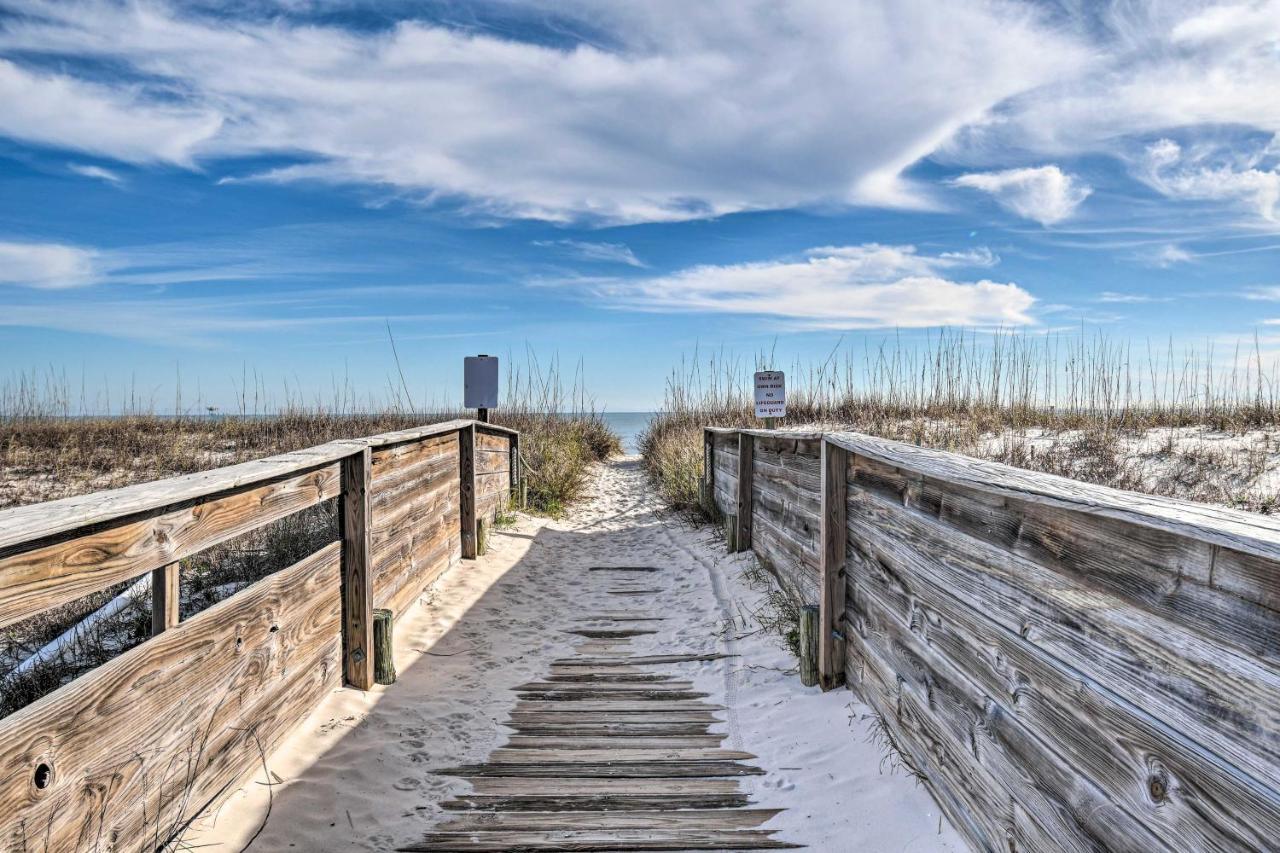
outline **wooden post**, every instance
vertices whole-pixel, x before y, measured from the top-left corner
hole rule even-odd
[[[800,681],[805,686],[816,686],[819,682],[819,667],[818,658],[820,622],[819,605],[804,605],[800,608],[799,637]]]
[[[341,566],[343,643],[343,666],[346,683],[365,691],[373,684],[372,568],[370,564],[371,545],[370,500],[371,451],[368,446],[341,461],[341,503],[340,522],[342,547]]]
[[[476,420],[483,423],[489,423],[489,410],[486,408],[478,408],[477,413]]]
[[[388,685],[395,683],[397,674],[394,666],[393,643],[393,610],[380,608],[373,611],[374,676],[377,684]]]
[[[824,439],[821,443],[821,495],[820,528],[821,553],[820,560],[821,579],[820,620],[818,636],[818,664],[820,681],[824,690],[830,690],[844,682],[844,617],[846,594],[846,573],[845,569],[847,538],[846,505],[848,482],[848,450]]]
[[[516,507],[519,494],[520,472],[519,433],[509,435],[509,491],[508,504],[512,507]]]
[[[727,549],[727,553],[736,553],[738,549],[737,546],[737,513],[727,513],[725,516],[725,534]]]
[[[471,425],[459,430],[459,455],[461,540],[461,556],[465,559],[473,559],[477,556],[478,542],[476,513],[475,464],[475,426]]]
[[[714,487],[714,467],[715,463],[714,434],[709,428],[704,428],[704,460],[703,483],[703,509],[709,519],[715,520],[716,516],[716,505]]]
[[[739,432],[738,474],[736,507],[737,511],[736,551],[746,551],[752,548],[752,481],[754,437],[744,432]]]
[[[170,628],[174,627],[179,623],[180,615],[179,607],[180,601],[180,563],[174,562],[152,571],[152,591],[151,635],[155,636]]]

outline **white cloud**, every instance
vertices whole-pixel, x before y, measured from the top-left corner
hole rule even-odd
[[[1168,268],[1181,263],[1187,263],[1195,259],[1196,255],[1179,246],[1172,244],[1168,244],[1161,247],[1146,257],[1147,262],[1159,268]]]
[[[913,246],[863,245],[812,249],[804,260],[782,260],[721,266],[705,264],[660,277],[595,282],[594,293],[621,308],[662,311],[688,311],[769,316],[789,321],[794,328],[837,329],[944,326],[1005,326],[1034,324],[1029,312],[1036,300],[1016,284],[987,281],[958,282],[942,277],[939,272],[963,265],[956,257],[920,255]]]
[[[87,82],[60,74],[45,74],[29,71],[0,57],[0,134],[42,144],[84,151],[131,162],[163,161],[189,166],[194,145],[211,137],[219,128],[221,119],[208,109],[163,102],[153,95],[145,95],[135,86],[110,86]]]
[[[1134,0],[1120,4],[1037,4],[998,0],[798,0],[784,4],[737,0],[555,0],[524,0],[506,10],[563,33],[592,33],[591,40],[564,46],[404,20],[387,29],[356,31],[297,17],[310,4],[282,4],[269,16],[203,15],[177,4],[14,0],[0,34],[0,117],[2,135],[138,163],[161,162],[207,168],[222,158],[259,154],[296,157],[298,162],[243,180],[356,182],[386,187],[394,197],[425,201],[449,198],[491,215],[624,222],[683,220],[740,211],[851,203],[914,207],[937,206],[928,189],[903,177],[904,170],[928,155],[989,177],[1010,165],[1094,153],[1122,156],[1160,135],[1185,139],[1233,127],[1260,134],[1280,134],[1280,0],[1211,5]],[[1207,163],[1155,186],[1178,199],[1226,193],[1274,216],[1274,168]],[[1031,169],[1024,195],[1006,183],[1003,198],[1038,222],[1062,221],[1079,195],[1051,186],[1058,176]]]
[[[1225,150],[1218,145],[1188,152],[1171,139],[1160,139],[1146,149],[1146,178],[1149,184],[1167,196],[1193,200],[1226,201],[1250,210],[1263,219],[1272,222],[1280,221],[1280,171],[1274,168],[1259,168],[1272,155],[1273,143],[1257,151]]]
[[[565,240],[534,241],[533,245],[549,248],[559,248],[583,260],[594,262],[616,263],[637,267],[646,267],[644,263],[637,258],[628,245],[620,243],[598,242],[563,239]]]
[[[124,183],[124,179],[116,172],[93,164],[68,163],[67,168],[72,172],[81,176],[103,181],[118,186]]]
[[[999,103],[1071,71],[1086,55],[1072,39],[1046,29],[1032,8],[1000,0],[938,4],[921,0],[804,0],[786,5],[734,0],[525,4],[531,17],[569,18],[601,36],[595,44],[560,47],[404,21],[386,31],[353,31],[276,17],[267,22],[198,15],[160,4],[24,1],[0,30],[0,51],[90,58],[129,70],[127,82],[86,82],[70,71],[41,75],[7,63],[12,86],[0,90],[4,134],[135,161],[208,162],[215,158],[263,153],[295,155],[306,161],[259,176],[276,181],[314,180],[382,185],[414,199],[460,198],[482,213],[558,220],[657,221],[697,218],[737,211],[839,203],[928,206],[928,193],[900,178],[903,170]]]
[[[94,282],[98,276],[95,260],[95,253],[91,250],[73,246],[53,243],[0,242],[0,285],[18,285],[49,289],[69,288],[81,286]]]
[[[976,189],[991,194],[999,204],[1018,215],[1046,226],[1055,224],[1069,218],[1093,190],[1077,178],[1065,173],[1056,164],[1033,168],[1022,168],[991,172],[963,174],[951,182],[958,186]]]

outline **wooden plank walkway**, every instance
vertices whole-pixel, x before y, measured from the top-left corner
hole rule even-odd
[[[721,656],[689,653],[635,654],[630,645],[634,637],[654,634],[662,615],[638,610],[615,610],[583,616],[563,630],[582,638],[573,657],[556,660],[542,679],[516,686],[519,699],[505,724],[516,731],[507,744],[493,751],[484,763],[437,770],[469,780],[474,790],[443,804],[458,815],[443,822],[420,843],[400,850],[467,853],[488,851],[642,851],[790,849],[801,846],[773,838],[773,831],[760,828],[779,811],[754,807],[739,785],[740,778],[765,772],[749,762],[753,754],[721,748],[726,735],[710,731],[724,707],[707,702],[708,695],[695,690],[693,684],[658,668],[682,662],[711,660]],[[657,567],[592,567],[615,584],[630,576],[651,583]],[[643,596],[657,592],[646,587],[610,588],[617,594]]]

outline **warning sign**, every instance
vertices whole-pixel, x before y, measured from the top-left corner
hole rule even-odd
[[[784,373],[780,371],[762,371],[754,373],[754,388],[755,414],[757,418],[776,418],[785,417],[786,412],[785,381]]]

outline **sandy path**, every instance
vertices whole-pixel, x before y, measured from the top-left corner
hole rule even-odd
[[[517,699],[511,688],[544,675],[553,659],[570,655],[575,639],[560,630],[583,613],[647,608],[667,617],[657,635],[634,638],[632,651],[721,651],[739,656],[709,663],[678,664],[671,670],[726,706],[726,747],[754,752],[768,774],[743,781],[761,807],[788,809],[767,825],[780,830],[779,838],[830,851],[960,851],[966,848],[913,778],[891,770],[873,739],[868,710],[846,691],[827,693],[800,686],[790,654],[750,619],[765,597],[743,579],[749,555],[726,556],[713,530],[690,527],[665,511],[644,480],[637,460],[628,459],[597,469],[590,498],[562,522],[527,518],[492,538],[489,555],[446,572],[396,626],[397,684],[367,692],[335,690],[265,762],[270,772],[237,791],[218,813],[200,821],[184,841],[203,851],[239,851],[258,833],[249,849],[325,851],[383,850],[420,840],[441,817],[440,805],[467,784],[431,773],[432,768],[482,761],[509,733],[500,723]],[[663,567],[652,596],[617,596],[586,571],[591,565],[651,565]]]

